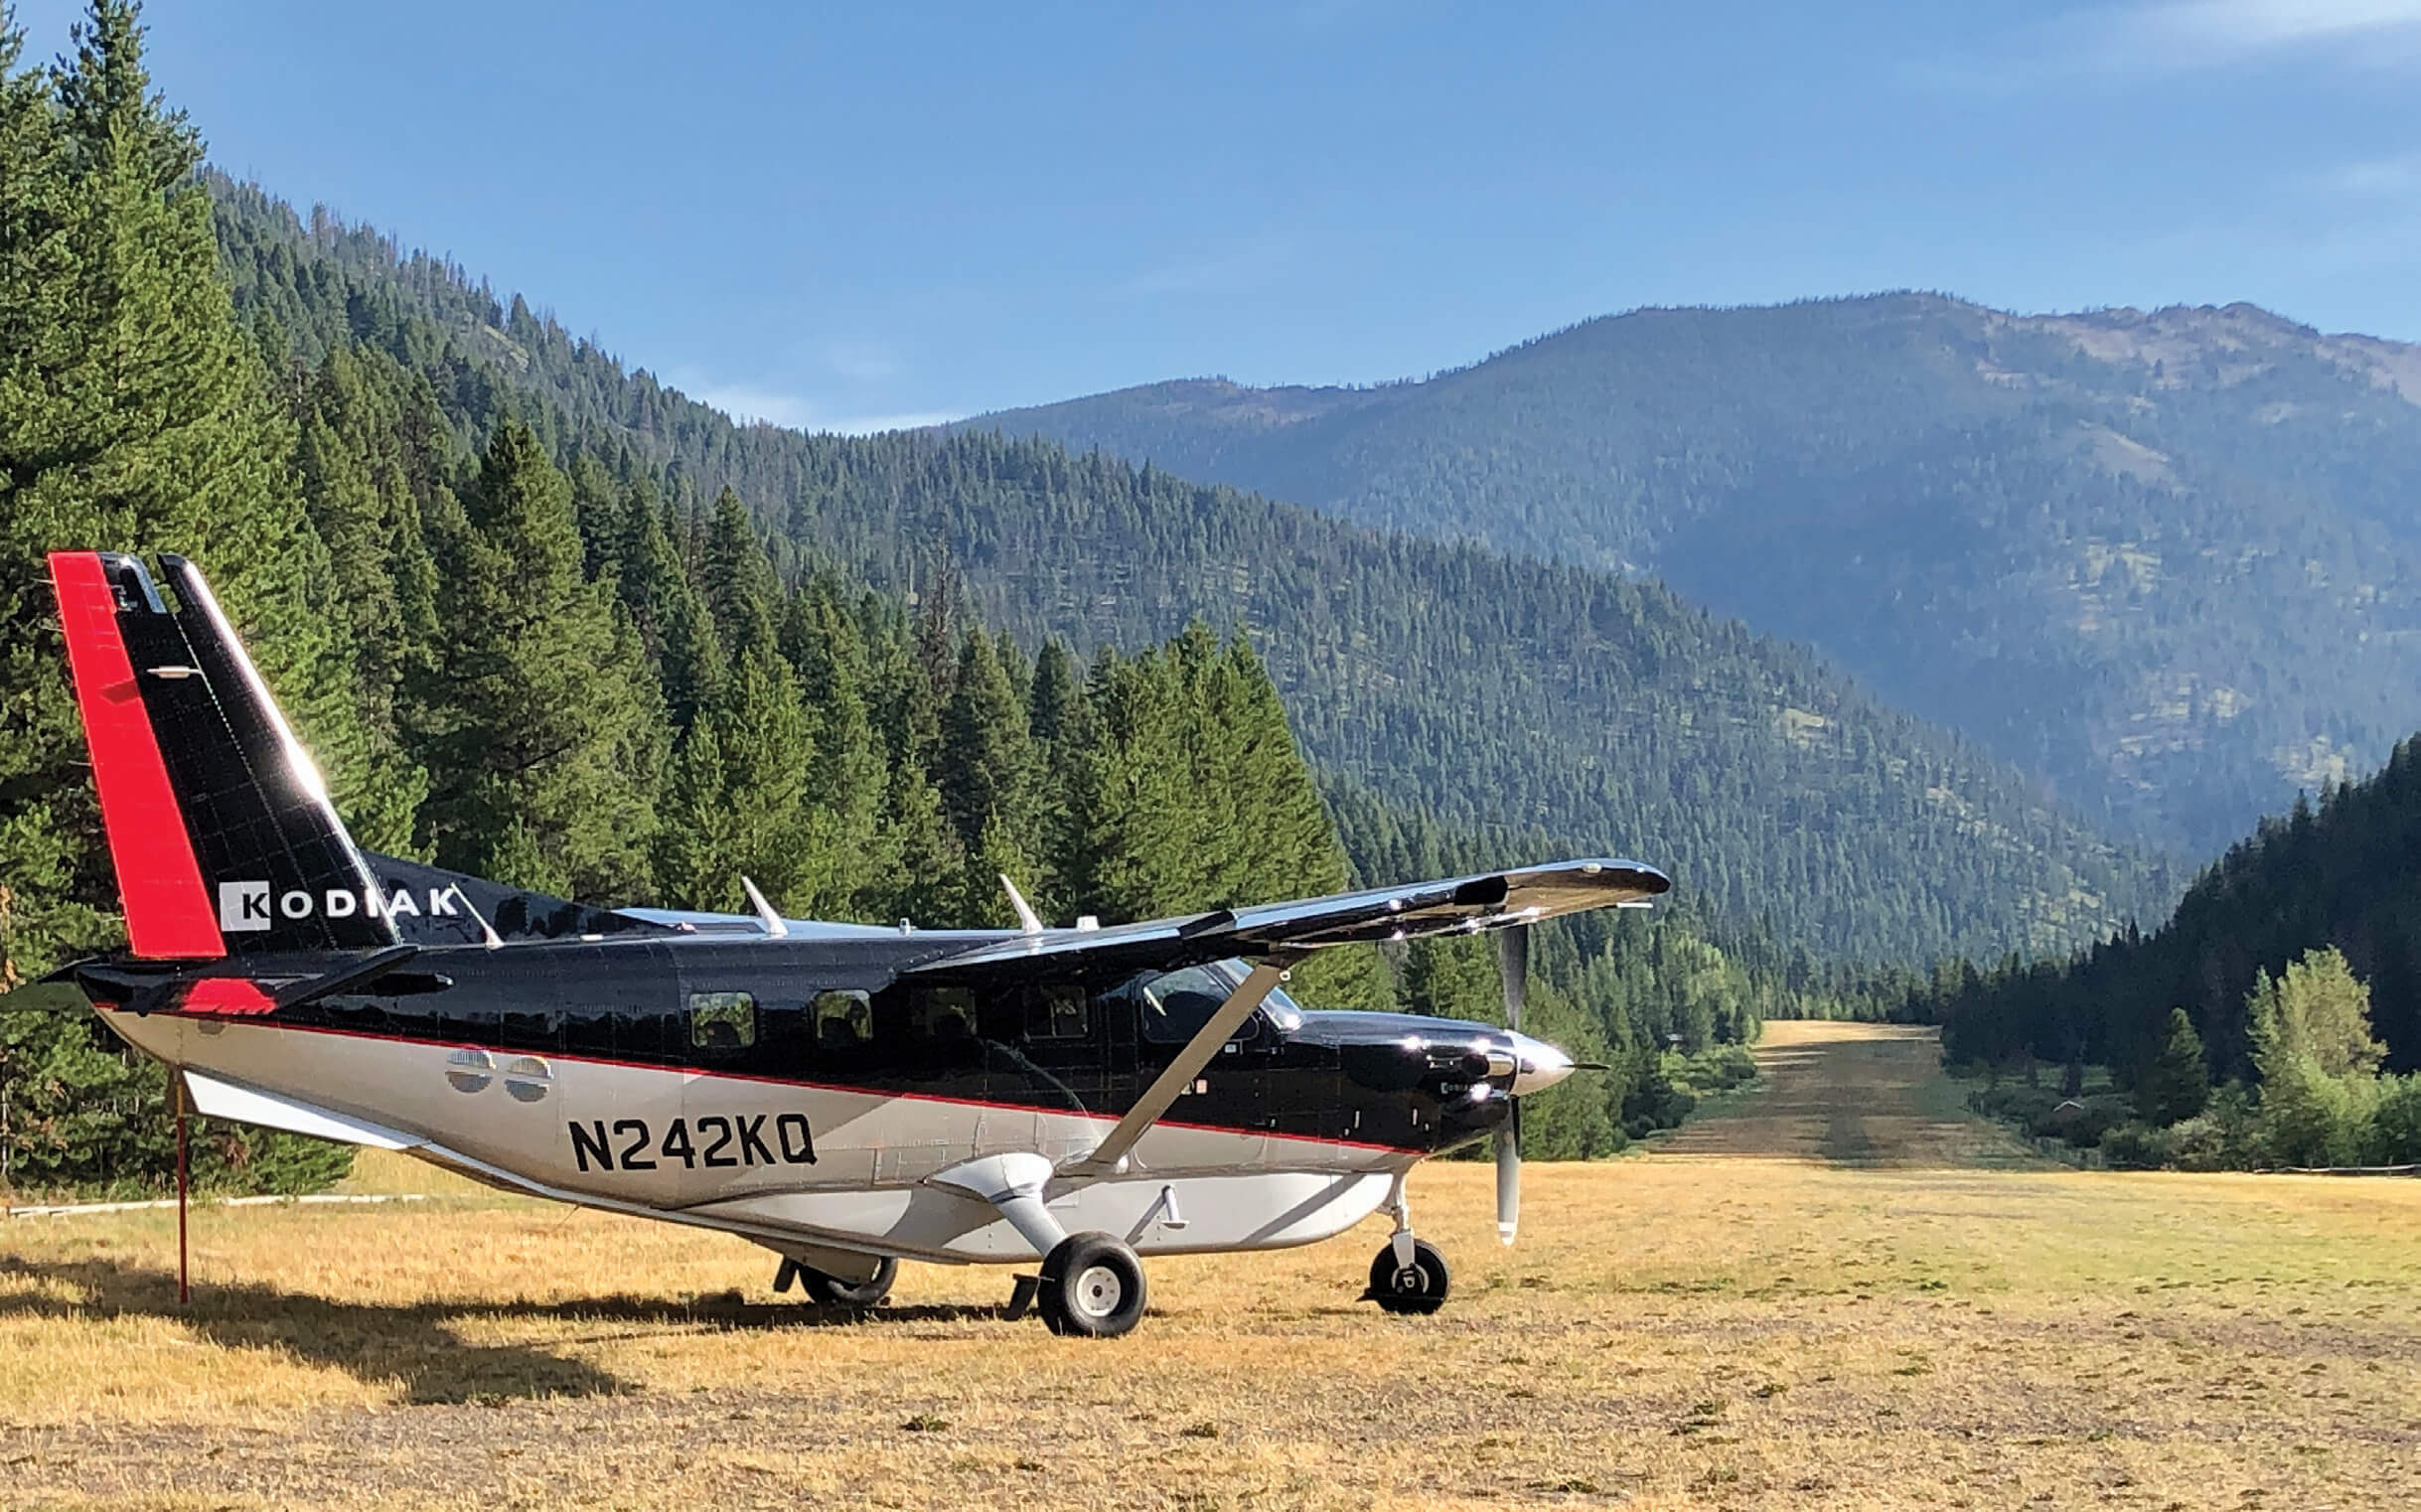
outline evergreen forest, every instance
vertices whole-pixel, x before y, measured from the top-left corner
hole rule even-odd
[[[204,565],[366,846],[601,903],[737,909],[745,875],[792,916],[1005,927],[1005,875],[1052,921],[1132,919],[1576,854],[1632,854],[1675,874],[1669,907],[1542,929],[1530,1001],[1536,1027],[1611,1072],[1570,1081],[1532,1111],[1534,1154],[1607,1154],[1749,1073],[1742,1046],[1771,1015],[1937,1020],[1961,1063],[2109,1065],[2148,1139],[2314,1065],[2340,1122],[2264,1148],[2374,1150],[2402,1107],[2386,1080],[2421,1065],[2421,937],[2412,868],[2421,787],[2409,744],[2366,782],[2332,782],[2209,867],[2164,927],[2172,866],[2103,793],[2094,822],[1986,748],[1900,712],[1802,647],[1763,637],[1625,570],[1635,555],[1683,551],[1680,516],[1593,559],[1529,514],[1564,565],[1337,519],[1114,454],[1154,448],[1215,473],[1184,438],[1219,396],[1133,400],[1152,445],[1085,431],[1081,450],[988,427],[852,438],[734,423],[454,265],[209,169],[197,129],[150,85],[137,6],[97,0],[68,55],[45,67],[0,25],[0,990],[122,940],[43,557],[63,545],[184,553]],[[161,1078],[87,1022],[0,1012],[0,1189],[156,1186],[170,1159]],[[1500,1012],[1493,955],[1472,941],[1329,954],[1297,973],[1304,1001],[1486,1017]],[[325,1183],[345,1157],[305,1140],[214,1127],[199,1156],[205,1184],[292,1189]],[[1361,415],[1413,462],[1427,453],[1379,423],[1403,393],[1301,390],[1306,420]],[[2069,338],[1995,329],[1994,359],[2047,364]],[[1886,305],[1797,315],[1893,326]],[[1547,373],[1552,341],[1501,360]]]
[[[2295,795],[2375,767],[2421,720],[2421,539],[2408,487],[2421,463],[2421,390],[2411,345],[2316,331],[2249,305],[2020,317],[1940,295],[1906,292],[1759,308],[1643,310],[1588,321],[1429,378],[1360,388],[1252,388],[1213,378],[1160,383],[964,421],[961,430],[1044,438],[1292,500],[1368,524],[1658,576],[1695,602],[1813,646],[1895,705],[1956,730],[2040,780],[2114,835],[2199,856],[2214,852]]]
[[[1479,862],[1546,836],[1461,808],[1435,812],[1381,769],[1314,768],[1251,618],[1073,616],[1064,635],[980,573],[1010,545],[939,526],[1004,520],[1017,489],[1054,477],[1062,510],[1126,515],[1195,549],[1269,507],[1050,449],[896,438],[814,449],[802,439],[705,428],[703,442],[822,469],[753,504],[737,490],[761,472],[710,469],[466,344],[404,297],[406,261],[368,282],[280,207],[205,174],[197,131],[150,88],[135,6],[100,0],[58,67],[30,66],[19,31],[0,27],[0,988],[123,942],[43,558],[60,545],[183,552],[202,562],[364,845],[608,904],[737,907],[747,874],[787,913],[934,925],[1010,925],[1003,874],[1053,917],[1132,918],[1341,889],[1357,879]],[[1758,1018],[1825,990],[1804,951],[1728,954],[1687,911],[1542,932],[1531,1009],[1538,1030],[1615,1068],[1542,1097],[1529,1131],[1538,1155],[1597,1155],[1686,1112],[1694,1088],[1738,1080]],[[157,1186],[171,1161],[162,1078],[82,1016],[0,1013],[0,1180],[13,1192]],[[1500,1010],[1485,941],[1333,953],[1297,972],[1296,993],[1314,1005],[1398,1006],[1482,1017]],[[296,1190],[330,1180],[346,1158],[328,1145],[233,1128],[209,1128],[197,1155],[203,1184]],[[698,416],[516,305],[498,318],[618,402],[653,393],[683,423]],[[1631,635],[1660,617],[1687,637],[1708,628],[1667,601],[1581,583]],[[868,497],[914,484],[920,510],[882,523]],[[1392,543],[1342,534],[1327,544],[1384,563]],[[792,527],[829,513],[850,525],[826,538]],[[989,510],[954,518],[940,504],[972,496]]]
[[[1501,860],[1551,848],[1635,855],[1669,870],[1689,908],[1728,932],[1818,963],[2061,950],[2167,906],[2173,884],[2161,853],[2105,840],[2090,825],[1976,747],[1891,709],[1807,652],[1698,610],[1652,582],[1383,532],[1104,455],[983,433],[842,437],[735,424],[453,267],[320,210],[302,218],[257,188],[212,179],[225,263],[239,317],[302,373],[347,350],[378,354],[423,382],[464,446],[477,446],[503,413],[525,418],[561,462],[585,452],[611,477],[655,476],[669,499],[707,501],[729,488],[747,507],[785,578],[823,566],[905,599],[949,575],[983,620],[1032,646],[1059,637],[1076,657],[1166,639],[1194,620],[1249,635],[1282,694],[1298,739],[1331,790],[1366,788]]]
[[[2421,742],[2406,740],[2375,775],[2325,789],[2317,804],[2299,800],[2287,815],[2266,820],[2196,879],[2167,923],[2148,933],[2132,928],[2071,956],[1950,972],[1906,995],[1901,1011],[1944,1022],[1945,1053],[1953,1059],[1986,1065],[2019,1057],[2106,1064],[2131,1083],[2158,1060],[2172,1036],[2171,1012],[2183,1012],[2197,1037],[2213,1084],[2259,1077],[2256,996],[2264,982],[2278,979],[2312,951],[2332,951],[2364,989],[2366,1033],[2376,1031],[2387,1070],[2421,1069]]]

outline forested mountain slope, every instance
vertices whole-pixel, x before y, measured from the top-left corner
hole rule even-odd
[[[2373,766],[2421,716],[2421,348],[2316,332],[2250,306],[2022,318],[1931,294],[1894,294],[1770,308],[1647,310],[1588,322],[1427,380],[1361,388],[1251,388],[1216,379],[1162,383],[966,421],[960,429],[1046,437],[1421,533],[1657,576],[1694,601],[1818,647],[1893,703],[1964,732],[2131,834],[2207,852],[2304,788]]]
[[[1768,924],[1781,940],[1828,956],[1904,957],[2072,943],[2163,899],[2158,870],[2140,853],[2115,847],[1975,748],[1889,708],[1811,656],[1604,569],[1536,565],[1485,548],[1385,535],[1282,504],[1050,444],[984,435],[840,438],[734,424],[446,266],[320,215],[308,227],[258,190],[217,182],[221,240],[240,311],[272,325],[305,366],[350,340],[376,346],[429,378],[447,415],[471,438],[502,409],[525,413],[561,448],[629,448],[702,493],[732,487],[787,549],[785,571],[812,559],[896,590],[964,579],[986,618],[1029,641],[1063,635],[1080,651],[1162,639],[1192,618],[1251,628],[1306,748],[1333,780],[1360,782],[1464,833],[1546,832],[1571,848],[1629,852],[1667,867],[1705,911]]]
[[[2385,768],[2359,782],[2328,789],[2316,807],[2299,801],[2285,818],[2268,818],[2194,883],[2169,922],[2150,934],[2127,933],[2064,963],[2008,968],[1926,995],[1924,1010],[1946,1022],[1945,1047],[1966,1059],[1989,1060],[2020,1050],[2054,1060],[2076,1053],[2132,1071],[2156,1052],[2171,1007],[2187,1008],[2221,1078],[2251,1070],[2246,999],[2259,972],[2274,978],[2306,952],[2335,946],[2369,988],[2372,1021],[2396,1071],[2421,1068],[2421,739],[2399,743]]]
[[[623,442],[551,447],[516,409],[568,429],[555,405],[446,369],[451,407],[415,366],[348,334],[306,358],[272,318],[239,324],[227,287],[194,132],[149,89],[131,0],[96,0],[72,60],[55,70],[21,68],[22,37],[0,19],[0,1191],[159,1184],[173,1164],[161,1073],[87,1015],[22,1010],[11,989],[71,959],[121,949],[120,886],[101,830],[45,556],[61,546],[189,551],[204,562],[360,840],[524,886],[596,900],[737,906],[744,874],[790,912],[943,925],[1010,922],[1003,875],[1057,916],[1147,917],[1344,888],[1351,874],[1333,816],[1255,651],[1195,623],[1164,644],[1106,647],[1085,668],[1054,640],[1030,647],[983,622],[947,575],[929,580],[914,608],[831,570],[781,572],[736,494],[700,498]],[[1590,1155],[1680,1114],[1667,1036],[1697,1050],[1744,1036],[1776,989],[1666,914],[1605,916],[1540,931],[1532,1005],[1538,1030],[1613,1070],[1548,1092],[1530,1128],[1540,1153]],[[1497,991],[1489,941],[1464,938],[1319,953],[1293,979],[1313,1003],[1486,1013]],[[312,1140],[205,1124],[194,1167],[205,1182],[308,1187],[340,1172],[345,1157]],[[1393,865],[1471,848],[1425,817],[1342,795]]]

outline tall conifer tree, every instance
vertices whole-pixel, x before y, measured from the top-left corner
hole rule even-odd
[[[1026,707],[999,659],[991,637],[972,630],[962,645],[952,694],[943,711],[935,780],[963,845],[979,849],[988,829],[998,826],[1009,835],[1027,836],[1033,829],[1034,760]]]
[[[432,531],[439,565],[442,617],[450,632],[432,668],[417,748],[433,785],[421,818],[422,834],[440,862],[521,885],[611,901],[647,894],[652,787],[664,737],[648,695],[631,674],[641,660],[636,634],[615,613],[607,586],[586,581],[567,484],[530,428],[510,420],[499,427],[460,515]]]
[[[815,871],[807,785],[814,754],[809,721],[792,669],[769,651],[744,655],[715,702],[688,732],[673,765],[658,845],[659,894],[687,907],[734,907],[743,900],[738,878],[748,876],[778,907],[803,912]]]

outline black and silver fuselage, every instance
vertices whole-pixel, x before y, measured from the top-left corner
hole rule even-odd
[[[327,957],[246,958],[240,978],[164,973],[157,991],[134,967],[83,977],[110,1024],[132,1043],[203,1080],[356,1120],[419,1154],[530,1192],[735,1230],[796,1251],[828,1247],[948,1261],[1024,1260],[1033,1254],[987,1205],[932,1178],[989,1154],[1037,1154],[1057,1166],[1080,1160],[1158,1076],[1245,973],[1241,962],[1139,973],[1071,955],[1065,972],[1004,982],[901,977],[902,971],[1011,935],[832,929],[785,938],[697,935],[432,949],[359,989],[271,1007],[277,982],[326,973]],[[1414,1160],[1478,1139],[1506,1118],[1512,1097],[1556,1081],[1571,1064],[1552,1047],[1492,1025],[1389,1013],[1304,1011],[1279,989],[1261,1004],[1114,1171],[1076,1172],[1052,1184],[1064,1225],[1121,1233],[1140,1252],[1269,1248],[1325,1238],[1367,1215]]]

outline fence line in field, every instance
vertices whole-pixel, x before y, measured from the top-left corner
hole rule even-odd
[[[265,1195],[229,1198],[195,1198],[195,1205],[234,1207],[270,1205],[318,1204],[322,1205],[371,1204],[426,1200],[426,1194],[318,1194],[298,1196]],[[175,1198],[153,1200],[64,1205],[35,1205],[0,1209],[9,1218],[62,1217],[173,1208],[179,1204]]]
[[[2421,1164],[2402,1164],[2398,1165],[2262,1168],[2263,1173],[2341,1175],[2387,1175],[2408,1176],[2421,1175]]]

